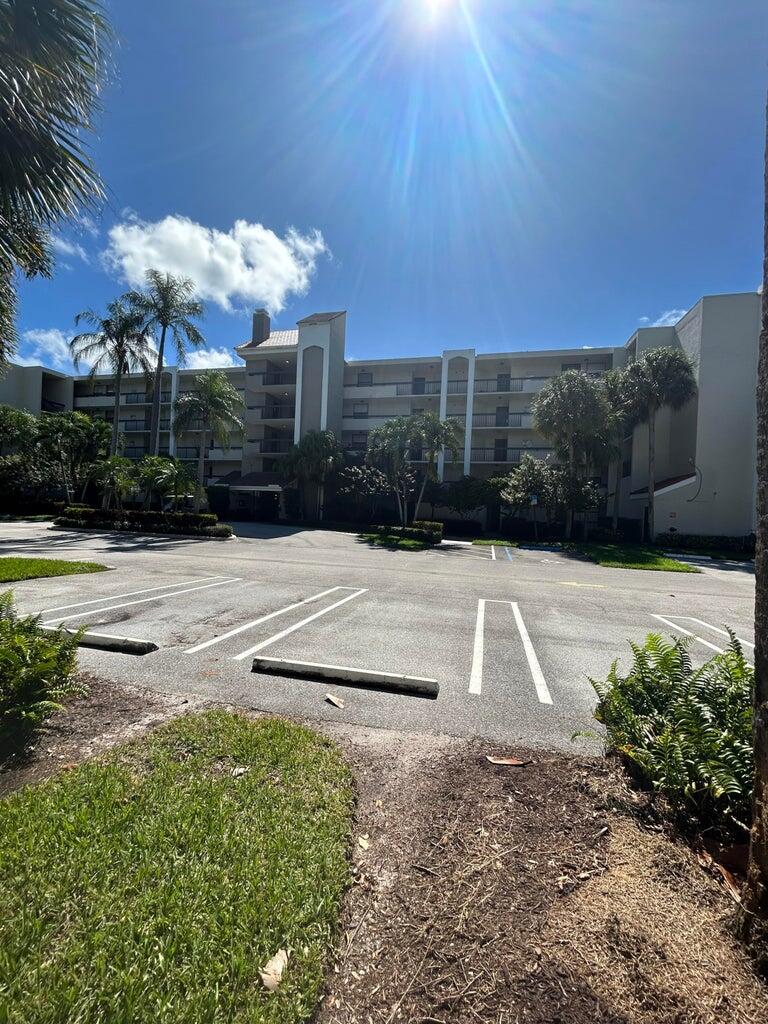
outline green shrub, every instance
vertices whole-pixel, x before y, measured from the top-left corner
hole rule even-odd
[[[673,531],[657,535],[655,542],[657,546],[703,552],[711,551],[726,552],[730,551],[741,554],[755,554],[755,535],[741,536],[695,535],[680,533]]]
[[[609,748],[618,753],[646,783],[665,795],[673,806],[693,814],[700,828],[715,827],[727,833],[742,833],[749,828],[754,768],[752,743],[754,670],[746,663],[738,639],[731,633],[727,649],[694,671],[688,652],[688,640],[649,635],[644,645],[630,644],[635,659],[627,676],[620,675],[615,661],[605,682],[590,680],[599,698],[595,716],[606,727]]]
[[[231,526],[219,523],[217,525],[204,528],[203,533],[205,536],[214,537],[223,537],[228,538],[232,536],[233,532]]]
[[[22,747],[32,732],[58,707],[65,696],[84,692],[84,687],[75,679],[76,655],[79,633],[69,634],[62,630],[48,631],[41,630],[39,616],[19,617],[14,610],[11,592],[0,594],[0,755]]]
[[[424,530],[434,538],[432,543],[441,543],[443,532],[443,523],[438,521],[418,520],[413,521],[412,528]]]
[[[440,537],[431,531],[424,528],[418,527],[414,524],[413,526],[405,527],[401,527],[389,525],[378,525],[373,528],[378,535],[382,537],[393,537],[399,539],[405,539],[417,541],[424,544],[431,545],[440,543]]]
[[[217,516],[210,513],[172,512],[128,510],[111,510],[107,511],[77,506],[67,506],[62,516],[55,521],[59,526],[131,531],[207,535],[207,530],[219,526]]]

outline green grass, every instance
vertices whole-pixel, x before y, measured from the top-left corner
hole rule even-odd
[[[512,548],[518,548],[519,544],[517,541],[493,539],[477,538],[472,541],[472,545],[483,546],[504,546]]]
[[[105,571],[107,567],[97,563],[51,559],[28,558],[11,556],[1,556],[0,561],[0,583],[15,582],[29,579],[77,574],[84,574]]]
[[[334,939],[340,902],[349,880],[348,852],[354,795],[351,775],[335,745],[306,729],[280,720],[249,721],[244,717],[218,711],[179,719],[137,742],[0,801],[0,1020],[5,1024],[49,1024],[66,1021],[99,1024],[267,1024],[291,1024],[309,1019],[321,991],[327,959]],[[268,994],[258,972],[281,947],[291,952],[279,992]]]
[[[601,566],[630,569],[687,573],[697,573],[701,570],[693,565],[664,556],[660,551],[647,547],[614,543],[575,543],[570,547],[573,551],[584,555]]]
[[[418,540],[391,535],[383,536],[371,533],[364,533],[359,535],[360,539],[374,546],[383,547],[392,550],[400,550],[414,552],[418,552],[426,550],[430,545]]]
[[[54,513],[49,514],[10,515],[6,514],[0,515],[0,522],[36,522],[51,521],[54,517]]]

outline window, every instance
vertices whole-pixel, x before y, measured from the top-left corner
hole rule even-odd
[[[561,366],[561,372],[574,371],[581,371],[581,362],[571,362],[569,363],[563,363]]]
[[[426,379],[423,377],[418,377],[414,376],[412,380],[412,393],[415,395],[424,395],[426,390]]]
[[[356,402],[353,406],[353,418],[368,418],[368,402]]]
[[[357,375],[357,386],[373,386],[373,376],[371,371],[360,371]]]

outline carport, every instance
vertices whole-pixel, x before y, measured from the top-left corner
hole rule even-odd
[[[234,471],[219,479],[214,487],[227,489],[229,496],[228,504],[229,514],[241,518],[269,522],[285,517],[285,512],[283,499],[284,489],[278,474],[273,472],[252,472],[244,474]]]

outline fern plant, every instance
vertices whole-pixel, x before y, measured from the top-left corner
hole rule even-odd
[[[730,629],[727,649],[695,670],[688,652],[689,640],[674,637],[668,640],[656,633],[648,636],[643,646],[632,643],[633,663],[626,677],[619,674],[618,662],[614,662],[605,683],[590,679],[599,699],[594,717],[606,727],[609,748],[629,762],[644,781],[666,796],[673,805],[694,813],[700,826],[741,835],[749,829],[754,769],[752,741],[754,671],[744,658],[741,645]]]
[[[60,701],[67,696],[82,693],[86,690],[76,677],[76,655],[79,633],[71,634],[63,630],[47,631],[41,629],[39,616],[18,616],[14,609],[11,592],[0,594],[0,755],[22,747],[33,731],[54,711],[60,707]]]

